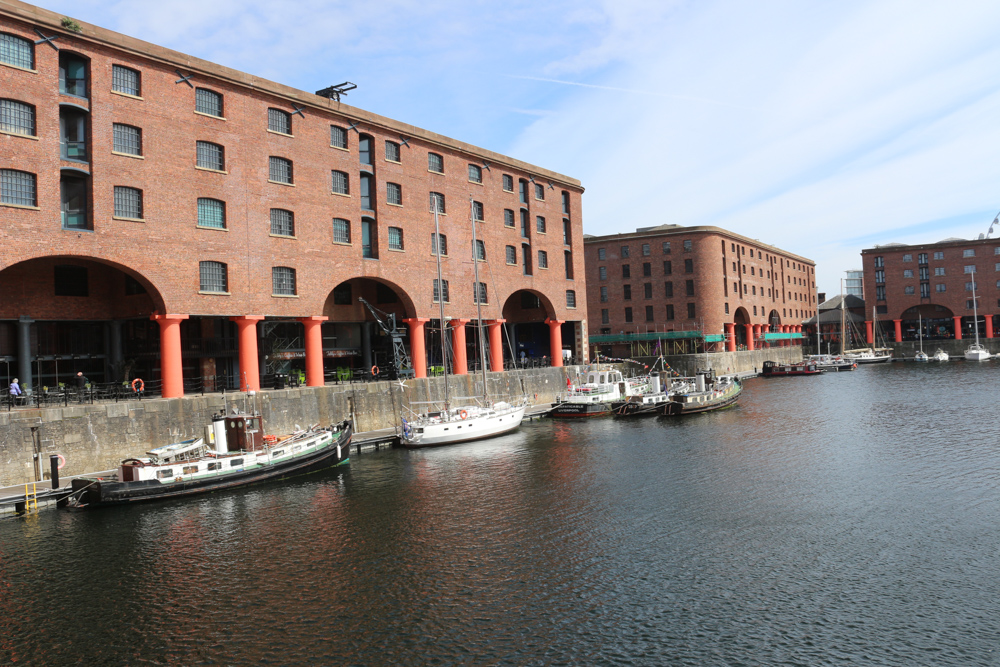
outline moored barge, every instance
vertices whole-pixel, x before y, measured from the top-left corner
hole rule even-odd
[[[660,411],[662,415],[673,416],[691,414],[726,408],[736,403],[742,391],[742,385],[735,376],[721,376],[717,377],[710,371],[699,371],[696,377],[694,391],[679,393],[672,396],[670,401],[664,404]]]
[[[148,451],[146,457],[123,460],[114,478],[74,478],[69,507],[76,509],[182,497],[283,478],[349,462],[349,447],[354,427],[348,420],[327,428],[311,427],[286,436],[265,436],[260,414],[219,415],[213,418],[210,435],[214,443],[206,443],[204,438],[194,438]]]

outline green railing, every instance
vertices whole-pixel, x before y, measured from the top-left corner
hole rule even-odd
[[[589,342],[593,344],[598,343],[608,343],[642,341],[671,340],[692,339],[699,339],[704,337],[702,331],[673,331],[669,332],[657,332],[635,333],[590,335]]]

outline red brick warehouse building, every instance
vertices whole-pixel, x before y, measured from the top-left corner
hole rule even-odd
[[[974,338],[977,323],[980,338],[994,338],[1000,324],[997,318],[1000,313],[1000,240],[987,238],[974,240],[951,238],[937,243],[912,245],[890,244],[862,250],[868,342],[873,341],[873,321],[877,321],[889,340],[918,340],[918,326],[923,326],[923,337],[927,339],[951,339]],[[977,300],[978,322],[974,323],[973,292],[973,275]]]
[[[664,332],[686,342],[683,351],[754,349],[777,338],[786,345],[788,337],[774,334],[802,333],[802,321],[816,314],[815,264],[811,260],[717,227],[666,225],[638,229],[633,233],[584,237],[588,289],[587,298],[592,342],[607,356],[621,356],[636,337],[659,338],[653,334]]]
[[[502,332],[504,322],[519,344],[561,363],[563,348],[581,356],[586,335],[580,182],[572,178],[340,103],[88,25],[63,27],[61,15],[12,0],[0,0],[0,213],[5,250],[0,260],[0,361],[25,384],[50,385],[81,369],[94,381],[118,381],[126,374],[162,381],[164,396],[182,395],[185,379],[206,378],[258,387],[260,375],[303,364],[310,386],[338,367],[366,368],[387,362],[392,347],[359,297],[404,323],[415,376],[425,376],[428,364],[440,364],[437,294],[445,298],[454,372],[464,373],[476,358],[474,329],[465,329],[476,317],[471,216],[478,218],[480,293],[493,370],[515,355]],[[440,211],[443,286],[437,286],[432,207]]]

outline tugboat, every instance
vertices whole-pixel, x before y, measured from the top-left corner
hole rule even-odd
[[[661,414],[670,416],[691,414],[725,408],[735,404],[742,391],[742,385],[735,376],[715,376],[713,371],[699,371],[695,379],[695,387],[693,391],[673,395],[670,401],[664,404],[660,410]]]
[[[585,382],[579,385],[569,386],[565,394],[557,398],[555,406],[549,413],[551,417],[564,418],[592,417],[606,415],[611,412],[611,404],[631,394],[629,384],[618,370],[592,370],[587,373]]]
[[[612,413],[616,417],[621,417],[653,414],[659,411],[662,406],[669,401],[672,395],[689,391],[694,387],[693,378],[673,378],[665,377],[653,372],[649,377],[649,383],[643,386],[637,391],[624,399],[611,404]]]
[[[146,457],[127,459],[121,462],[116,475],[110,478],[74,478],[68,507],[76,509],[181,497],[291,476],[349,462],[349,446],[353,430],[349,419],[325,429],[313,427],[284,436],[265,435],[261,416],[257,414],[220,414],[213,417],[209,435],[215,443],[208,443],[200,436],[148,451]]]
[[[775,377],[792,376],[815,375],[823,374],[824,370],[819,368],[816,362],[811,360],[794,363],[781,363],[769,360],[763,363],[761,376],[766,377]]]

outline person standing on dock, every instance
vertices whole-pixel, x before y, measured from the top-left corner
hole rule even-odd
[[[19,379],[15,377],[9,386],[9,393],[11,398],[11,402],[15,403],[19,400],[22,395],[22,391],[19,385]]]

